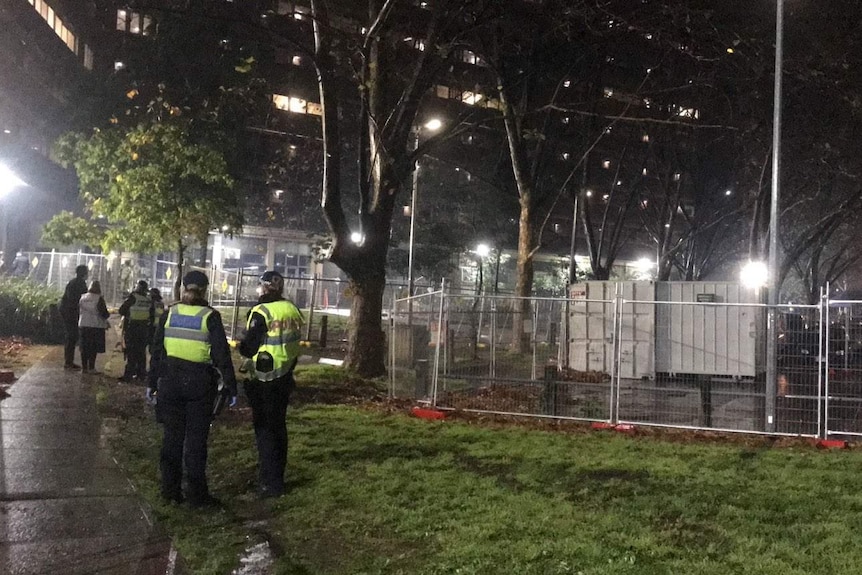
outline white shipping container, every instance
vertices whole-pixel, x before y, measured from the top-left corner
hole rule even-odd
[[[615,319],[616,299],[618,295],[626,300],[648,302],[623,306],[623,312],[620,318],[620,342],[619,369],[622,377],[631,378],[653,377],[654,373],[654,353],[655,319],[653,302],[655,290],[653,282],[631,282],[592,281],[571,285],[570,296],[573,300],[569,308],[570,333],[569,348],[570,368],[579,371],[597,371],[613,375],[616,360]]]
[[[656,302],[673,302],[666,304],[656,303],[656,360],[655,369],[657,373],[704,375],[744,378],[755,377],[762,368],[762,342],[758,335],[762,330],[757,329],[765,316],[762,308],[756,306],[757,300],[754,291],[730,282],[658,282],[656,286]]]
[[[654,378],[657,373],[681,375],[685,374],[740,378],[751,378],[763,371],[765,347],[763,337],[765,322],[765,311],[757,305],[756,293],[731,282],[631,282],[592,281],[572,285],[570,289],[569,324],[569,362],[572,369],[580,371],[598,371],[614,375],[617,357],[620,377],[633,379]],[[615,341],[615,320],[619,331],[619,342]]]

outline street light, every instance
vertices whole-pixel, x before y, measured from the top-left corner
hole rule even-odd
[[[414,273],[414,252],[416,212],[418,196],[419,164],[418,156],[415,160],[413,175],[410,214],[409,249],[408,254],[408,296],[412,297],[414,293],[415,284]],[[423,128],[431,132],[439,130],[443,125],[442,121],[437,118],[432,118],[423,125],[417,127],[414,131],[414,151],[419,148],[421,132]]]
[[[0,199],[1,199],[10,193],[16,188],[26,185],[15,173],[3,164],[0,164]]]
[[[766,286],[769,281],[769,271],[765,262],[755,261],[748,261],[742,268],[740,274],[740,279],[745,287],[756,290]]]
[[[0,201],[15,189],[26,185],[13,171],[0,162]],[[4,208],[0,210],[0,251],[3,255],[4,260],[7,250],[8,209]]]

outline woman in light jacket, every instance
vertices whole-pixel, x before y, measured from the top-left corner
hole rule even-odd
[[[105,332],[108,327],[107,319],[109,315],[105,301],[101,294],[100,281],[93,281],[87,293],[81,296],[79,304],[80,347],[83,373],[98,373],[95,369],[96,354],[105,352]]]

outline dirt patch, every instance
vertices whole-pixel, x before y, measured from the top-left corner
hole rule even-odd
[[[6,338],[0,338],[0,370],[13,370],[18,375],[34,364],[51,350],[51,346],[41,345],[34,345],[29,339],[18,337],[10,337]]]

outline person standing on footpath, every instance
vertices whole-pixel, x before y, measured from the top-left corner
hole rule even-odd
[[[68,282],[59,305],[59,312],[62,319],[65,334],[64,355],[64,368],[68,370],[77,370],[81,367],[73,362],[79,333],[79,303],[81,298],[88,290],[86,282],[89,271],[86,265],[78,265],[75,269],[75,278]]]
[[[83,373],[99,373],[95,369],[96,354],[105,352],[105,331],[109,328],[107,320],[110,315],[103,297],[99,281],[93,281],[88,292],[81,296],[79,303],[80,350]]]
[[[204,296],[208,282],[207,276],[200,271],[190,271],[183,279],[184,292],[180,302],[169,307],[156,329],[146,398],[151,403],[155,403],[157,421],[163,424],[164,433],[160,459],[162,497],[169,502],[181,503],[185,498],[193,508],[218,505],[219,501],[210,494],[206,477],[207,441],[220,379],[225,384],[221,392],[228,398],[230,408],[236,404],[237,384],[226,335],[220,313],[209,306]],[[187,492],[182,494],[183,468],[187,474]]]
[[[140,280],[137,284],[136,288],[128,297],[119,308],[119,313],[123,318],[123,333],[125,348],[126,363],[123,376],[118,379],[122,382],[131,382],[135,377],[140,381],[144,381],[147,375],[146,358],[147,347],[151,339],[154,314],[153,303],[149,295],[149,289],[146,281]]]
[[[153,322],[150,336],[148,339],[148,347],[150,347],[154,336],[156,327],[160,322],[162,317],[166,311],[166,307],[160,292],[159,288],[150,288],[149,294],[153,304],[153,312],[154,310]],[[151,348],[150,351],[152,353]]]
[[[286,423],[286,412],[290,396],[295,386],[293,371],[299,357],[301,328],[304,322],[302,314],[294,304],[283,297],[284,279],[277,271],[267,271],[260,279],[261,291],[257,306],[251,309],[247,324],[247,332],[239,346],[240,354],[252,360],[254,378],[243,385],[252,410],[254,431],[259,458],[259,495],[264,498],[282,496],[285,491],[285,473],[288,443]]]

